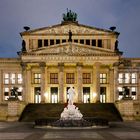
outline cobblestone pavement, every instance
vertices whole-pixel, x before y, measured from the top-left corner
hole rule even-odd
[[[99,129],[46,129],[34,128],[34,124],[32,123],[11,122],[0,122],[0,140],[140,140],[140,122],[124,122],[110,123],[110,127],[109,128]]]

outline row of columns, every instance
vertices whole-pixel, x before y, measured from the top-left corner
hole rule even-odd
[[[31,102],[29,101],[31,98],[30,96],[31,92],[31,68],[25,63],[22,64],[23,80],[23,100],[27,101],[25,102]],[[98,62],[93,65],[93,78],[94,82],[93,87],[93,92],[96,93],[96,102],[100,101],[100,69],[101,63],[98,63]],[[39,64],[41,71],[41,102],[45,102],[45,98],[44,93],[46,92],[47,88],[47,68],[46,63],[42,62]],[[60,63],[58,64],[59,72],[59,101],[60,103],[64,102],[64,63]],[[77,63],[77,80],[78,78],[77,86],[78,98],[78,102],[82,102],[82,67],[83,67],[82,63]],[[117,80],[118,74],[118,70],[115,68],[111,70],[110,75],[110,79],[108,80],[112,81],[110,87],[110,93],[117,95],[117,90],[116,90],[118,86]],[[117,99],[113,94],[113,98],[115,99],[110,99],[115,101]],[[110,96],[112,96],[111,94]]]
[[[29,100],[31,99],[30,95],[31,91],[31,70],[30,66],[27,65],[27,63],[22,63],[22,67],[23,81],[23,100],[27,102],[31,102]],[[47,84],[46,80],[47,81],[46,77],[47,73],[47,68],[46,64],[42,62],[39,65],[41,69],[41,101],[42,103],[45,102],[45,98],[44,94],[46,90]],[[101,64],[97,63],[93,66],[93,71],[94,87],[94,92],[97,93],[97,99],[95,100],[99,101],[100,99],[99,92],[100,94],[100,78],[99,71],[100,65]],[[60,77],[59,84],[59,101],[60,103],[64,102],[64,63],[60,63],[58,64],[59,70],[59,79]],[[77,85],[78,98],[78,102],[82,102],[82,63],[77,63],[77,76],[78,80]]]

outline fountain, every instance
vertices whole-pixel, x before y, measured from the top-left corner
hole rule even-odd
[[[91,126],[91,124],[87,121],[83,119],[83,116],[78,108],[79,107],[77,107],[73,104],[74,98],[74,96],[75,92],[73,87],[70,87],[68,91],[69,97],[67,108],[66,106],[61,114],[61,115],[60,119],[53,123],[52,122],[52,126],[60,127],[58,126],[65,127],[80,127],[87,126]]]
[[[69,97],[68,103],[66,107],[64,109],[60,116],[60,119],[58,120],[49,122],[49,121],[45,119],[46,120],[37,120],[35,121],[36,125],[40,125],[44,124],[50,127],[90,127],[90,128],[92,127],[103,126],[103,128],[107,126],[108,128],[108,121],[104,119],[97,118],[93,118],[89,120],[88,121],[84,119],[82,114],[78,108],[79,107],[77,107],[73,104],[74,100],[74,98],[75,92],[73,87],[70,87],[68,91]]]

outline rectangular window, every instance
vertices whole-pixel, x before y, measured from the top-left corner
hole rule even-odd
[[[15,78],[16,74],[11,74],[10,76],[11,84],[15,84],[16,80]]]
[[[124,81],[125,83],[129,83],[130,81],[130,77],[129,73],[125,73],[124,76]]]
[[[107,82],[107,74],[105,73],[101,73],[100,76],[100,83],[102,84],[106,84]]]
[[[48,40],[46,38],[44,41],[44,45],[45,47],[48,46]]]
[[[135,101],[136,99],[136,87],[131,87],[131,96]]]
[[[51,87],[51,103],[58,103],[58,87]]]
[[[78,43],[78,39],[74,39],[74,42],[77,43]]]
[[[34,83],[36,84],[40,84],[41,82],[41,74],[39,73],[35,73],[34,76]]]
[[[66,83],[69,84],[74,84],[75,83],[74,80],[74,73],[67,73],[66,76]]]
[[[83,84],[91,84],[91,74],[89,73],[83,73]]]
[[[121,85],[123,82],[123,73],[119,73],[119,77],[118,80]]]
[[[60,44],[60,39],[56,39],[56,44]]]
[[[86,45],[90,45],[90,40],[88,39],[86,39]]]
[[[137,74],[136,73],[132,73],[131,76],[131,83],[133,84],[137,83]]]
[[[7,88],[4,88],[4,100],[8,100],[9,96],[9,88],[5,87]]]
[[[98,47],[102,47],[102,40],[100,38],[98,41]]]
[[[66,41],[66,39],[62,39],[62,43],[65,43]]]
[[[50,83],[53,84],[58,84],[58,73],[50,73]]]
[[[40,38],[38,41],[38,48],[42,47],[42,40]]]
[[[118,95],[118,100],[121,100],[123,97],[123,88],[122,87],[118,87],[119,97]]]
[[[90,87],[83,87],[83,102],[86,103],[90,103]]]
[[[22,84],[22,74],[18,74],[17,77],[17,82],[18,84]]]
[[[10,77],[10,74],[6,73],[5,75],[4,73],[4,84],[9,84],[10,82],[9,83],[10,79],[9,81]]]
[[[84,40],[82,39],[80,39],[80,44],[84,44]]]
[[[94,38],[92,41],[92,46],[96,46],[96,40]]]
[[[54,45],[54,40],[52,39],[50,39],[50,45]]]

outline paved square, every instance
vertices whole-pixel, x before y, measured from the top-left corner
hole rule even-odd
[[[83,138],[90,139],[88,138],[93,139],[97,139],[95,140],[100,139],[101,140],[102,139],[103,140],[104,138],[96,132],[82,132],[78,133],[76,130],[76,132],[70,131],[66,131],[62,132],[48,132],[44,135],[43,139],[69,139],[76,138],[74,139],[78,138],[76,139]]]
[[[0,122],[0,140],[140,140],[140,122],[113,122],[111,123],[109,128],[103,129],[83,129],[79,130],[75,129],[76,130],[70,129],[50,129],[48,128],[44,129],[38,128],[34,128],[34,123],[30,123],[28,122],[24,123],[18,122]]]
[[[0,140],[20,140],[24,139],[30,135],[32,134],[30,133],[0,133]]]
[[[140,140],[140,132],[109,132],[114,135],[116,135],[114,136],[121,138],[119,139],[131,140],[135,140],[133,139],[138,140]]]

